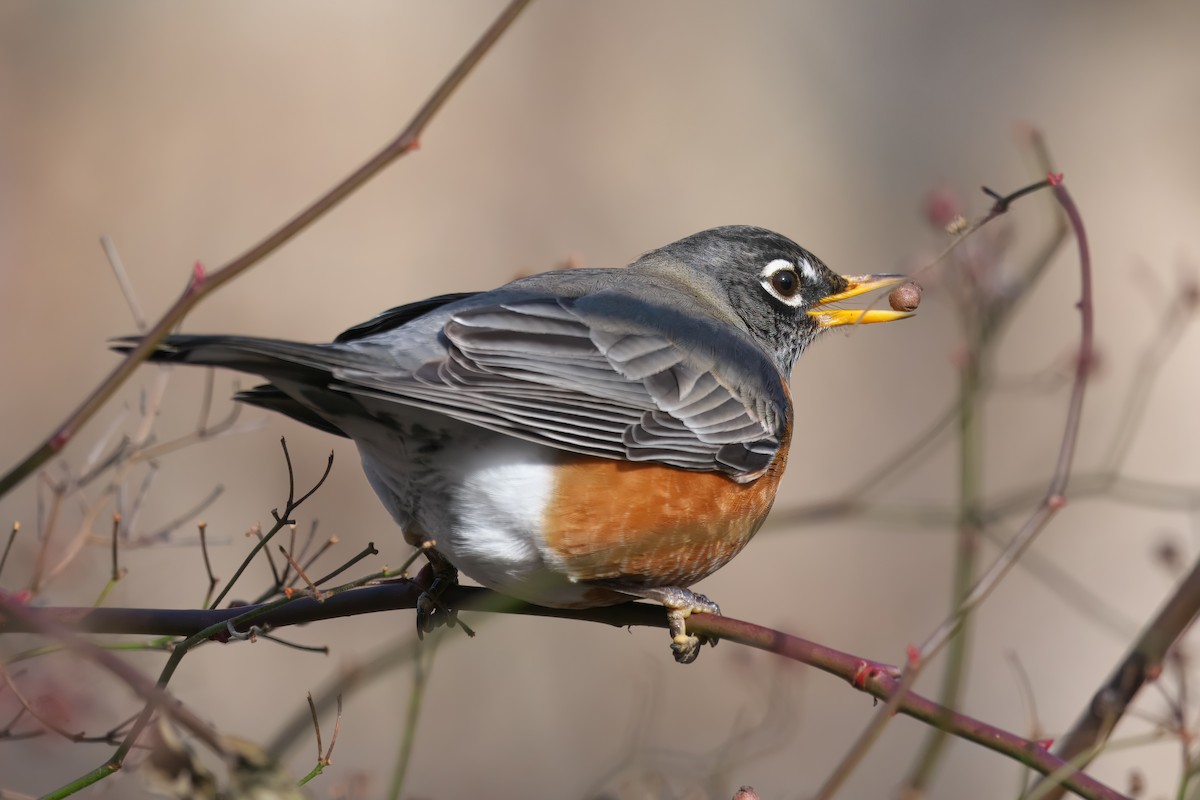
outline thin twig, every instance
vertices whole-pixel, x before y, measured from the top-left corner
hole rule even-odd
[[[1037,702],[1035,689],[1028,673],[1015,651],[1005,652],[1005,657],[1012,667],[1016,678],[1017,687],[1029,719],[1028,734],[1029,739],[1035,741],[1042,739],[1043,730],[1037,708]],[[1020,769],[1018,794],[1022,794],[1027,791],[1030,780],[1030,772],[1026,769]]]
[[[113,517],[111,549],[111,580],[115,583],[120,579],[121,575],[118,558],[119,552],[119,537],[121,521],[121,515],[114,512]]]
[[[318,519],[314,519],[310,524],[308,533],[304,542],[297,556],[297,560],[304,563],[306,555],[315,538],[319,523]],[[311,561],[305,564],[307,569],[311,565]]]
[[[303,786],[319,775],[323,773],[324,769],[332,764],[332,753],[339,735],[342,716],[342,698],[340,693],[337,697],[337,714],[335,720],[334,730],[331,738],[328,750],[322,750],[320,729],[317,714],[317,709],[310,692],[307,698],[313,724],[316,731],[317,745],[317,760],[312,770],[298,782],[298,786]]]
[[[410,634],[396,637],[386,645],[365,658],[342,666],[317,692],[315,703],[318,713],[327,709],[336,701],[340,709],[342,695],[349,696],[367,687],[375,681],[390,673],[396,667],[411,660],[420,644]],[[278,730],[266,747],[268,753],[278,761],[296,743],[300,741],[309,727],[308,716],[298,709]]]
[[[388,800],[398,800],[402,795],[414,744],[416,740],[420,718],[435,655],[443,636],[439,635],[428,639],[423,646],[414,651],[413,666],[413,678],[400,746],[389,792],[387,796]]]
[[[1160,323],[1150,337],[1148,344],[1135,361],[1135,371],[1128,384],[1129,390],[1106,453],[1100,462],[1105,471],[1117,471],[1123,462],[1134,440],[1136,432],[1144,419],[1149,399],[1164,365],[1183,338],[1182,334],[1186,324],[1195,318],[1196,310],[1195,301],[1184,294],[1175,294],[1172,301],[1161,315]]]
[[[291,572],[291,568],[293,561],[292,554],[296,553],[295,546],[297,526],[294,524],[289,526],[288,535],[289,540],[285,551],[290,555],[280,578],[280,584],[277,588],[282,588],[288,585],[289,580],[294,580]],[[295,555],[294,560],[299,561],[300,557]]]
[[[1077,208],[1060,179],[1052,181],[1053,191],[1066,211],[1076,236],[1080,266],[1080,299],[1078,305],[1081,329],[1078,357],[1065,425],[1054,472],[1041,505],[1030,517],[976,584],[955,614],[945,621],[923,644],[920,651],[920,661],[926,661],[941,649],[965,616],[986,598],[1048,523],[1066,503],[1066,493],[1082,420],[1084,395],[1094,363],[1094,315],[1091,260],[1085,229]]]
[[[294,474],[288,449],[285,438],[281,437],[281,445],[288,470],[288,501],[281,516],[276,508],[271,513],[277,522],[265,535],[258,531],[258,541],[244,559],[233,575],[210,605],[210,609],[218,607],[250,564],[276,533],[284,527],[293,523],[291,516],[299,506],[309,498],[326,480],[332,468],[333,456],[331,452],[324,472],[313,488],[295,500]],[[267,555],[275,581],[275,586],[279,586],[279,574],[268,550]]]
[[[336,745],[337,739],[340,733],[340,729],[343,707],[341,693],[337,698],[337,713],[335,719],[334,730],[330,742],[329,747],[323,758],[326,764],[332,764],[332,753]]]
[[[297,507],[303,503],[319,490],[331,473],[334,461],[334,452],[330,451],[325,469],[321,476],[307,492],[293,503],[291,503],[293,508]]]
[[[303,565],[306,570],[310,569],[314,563],[318,560],[334,546],[340,542],[339,536],[333,535],[326,539],[308,559]]]
[[[197,526],[203,560],[209,583],[205,593],[205,598],[203,603],[204,607],[208,607],[211,599],[212,593],[218,582],[218,578],[214,574],[211,565],[207,544],[207,523],[201,519],[197,524]]]
[[[86,508],[73,537],[61,551],[61,555],[53,566],[47,569],[41,580],[42,589],[66,571],[93,537],[93,528],[95,521],[108,503],[110,495],[106,492]]]
[[[367,557],[380,554],[375,547],[373,542],[369,542],[367,546],[343,565],[314,582],[317,587],[323,585],[353,566],[363,559]]]
[[[318,588],[309,578],[295,561],[286,548],[282,546],[277,547],[286,560],[289,565],[296,570],[297,574],[308,586],[308,594],[319,602],[323,601],[324,597]]]
[[[51,492],[51,500],[43,513],[44,504],[39,493],[39,520],[45,520],[38,525],[40,542],[35,560],[33,574],[29,585],[31,593],[36,595],[41,591],[46,572],[50,546],[57,526],[58,515],[65,495],[61,487],[51,482],[48,477],[44,476],[39,486],[48,487]]]
[[[235,425],[243,410],[241,403],[234,403],[225,417],[209,427],[196,429],[175,439],[143,447],[130,455],[130,463],[134,464],[158,459],[173,452],[190,446],[199,442],[210,441],[232,435],[258,430],[264,427],[264,420],[254,420],[241,425]]]
[[[263,533],[260,525],[257,524],[245,533],[248,536],[255,536],[258,540],[258,544],[272,574],[273,581],[273,585],[276,586],[280,585],[281,576],[270,550],[266,546],[266,537]],[[270,531],[270,535],[274,535],[284,527],[287,527],[287,523],[283,523],[277,522],[276,526]]]
[[[317,761],[320,762],[323,758],[324,751],[321,734],[319,721],[315,704],[313,700],[311,692],[307,692],[307,703],[310,711],[316,739]]]
[[[137,299],[133,285],[113,240],[107,235],[101,235],[100,243],[117,282],[139,332],[145,331],[148,324],[145,316]]]
[[[0,557],[0,575],[2,575],[10,552],[16,537],[20,530],[20,521],[14,521],[4,548],[3,553]]]
[[[82,732],[74,733],[63,728],[48,717],[42,714],[24,695],[16,685],[8,671],[4,666],[0,664],[0,678],[11,692],[24,711],[34,718],[47,729],[65,738],[69,741],[78,743],[84,736]]]
[[[259,636],[263,639],[285,647],[303,652],[324,655],[328,655],[331,649],[326,645],[304,645],[294,642],[286,640],[278,636],[267,633],[259,632]]]
[[[127,482],[123,479],[128,475],[129,470],[128,465],[118,471],[116,476],[115,503],[117,513],[121,513],[126,519],[125,526],[126,538],[129,538],[128,533],[137,527],[141,511],[159,472],[158,464],[151,463],[146,471],[142,482],[134,496],[133,502],[126,507]]]
[[[148,533],[140,534],[126,542],[127,547],[139,547],[160,542],[167,539],[172,533],[195,519],[206,511],[224,493],[224,487],[219,484],[212,488],[208,494],[182,513]]]
[[[960,423],[959,464],[959,500],[952,608],[959,607],[975,582],[980,543],[985,527],[982,516],[983,504],[983,414],[986,383],[984,366],[999,343],[999,332],[1012,315],[1018,295],[994,292],[980,283],[974,270],[965,271],[971,291],[959,304],[967,340],[965,363],[961,372],[958,411]],[[940,697],[942,703],[950,707],[957,706],[966,678],[969,651],[968,631],[964,623],[959,625],[950,644]],[[908,785],[917,793],[923,793],[939,761],[947,739],[940,730],[932,730],[916,760]],[[1066,234],[1061,211],[1056,216],[1060,225],[1039,256],[1021,278],[1027,288],[1043,273]],[[987,218],[1006,212],[1016,200],[1048,185],[1046,180],[1003,197],[984,186],[984,191],[996,201]],[[1044,143],[1035,135],[1035,149],[1042,160],[1048,162],[1048,154],[1036,145]],[[1043,175],[1051,171],[1047,162]]]
[[[1052,518],[1065,504],[1065,496],[1082,416],[1083,399],[1094,358],[1094,319],[1090,252],[1082,219],[1073,200],[1058,176],[1050,175],[1048,182],[1067,215],[1076,236],[1080,268],[1080,300],[1078,304],[1081,328],[1079,354],[1065,426],[1054,473],[1043,501],[967,595],[954,613],[933,632],[920,649],[910,653],[901,682],[902,687],[949,642],[970,612],[984,600]],[[904,692],[898,692],[879,711],[855,744],[845,755],[817,796],[823,798],[832,797],[853,768],[860,762],[903,701]],[[923,765],[910,780],[915,784],[922,784],[928,773]],[[934,752],[932,741],[921,764],[930,765]]]
[[[121,517],[120,513],[114,513],[112,519],[111,544],[111,567],[110,578],[106,583],[94,604],[98,606],[102,605],[124,574],[119,566],[119,537],[121,526]]]
[[[394,161],[417,148],[422,133],[466,77],[528,4],[530,0],[512,0],[432,94],[401,133],[373,157],[277,230],[216,271],[208,272],[198,262],[181,295],[128,354],[80,405],[32,452],[0,478],[0,498],[6,494],[58,453],[71,441],[82,427],[150,355],[162,340],[202,300],[278,249],[327,213]]]

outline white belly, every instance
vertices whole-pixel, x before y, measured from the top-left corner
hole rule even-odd
[[[467,577],[498,592],[543,605],[569,606],[582,602],[586,588],[573,583],[544,543],[542,515],[554,489],[553,465],[559,454],[553,449],[438,417],[438,428],[425,427],[427,438],[391,431],[356,437],[367,477],[392,516],[406,530],[419,530],[436,541],[436,549]],[[454,446],[430,451],[430,444],[448,435]]]

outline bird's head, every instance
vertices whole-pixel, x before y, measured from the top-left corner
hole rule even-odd
[[[697,233],[642,256],[634,266],[655,271],[670,272],[689,283],[700,297],[707,299],[715,314],[746,330],[775,360],[783,374],[789,374],[798,356],[822,332],[840,326],[886,322],[907,318],[912,313],[887,309],[834,308],[833,304],[904,281],[906,276],[890,274],[839,275],[827,267],[819,258],[787,237],[763,228],[748,226],[724,226]]]

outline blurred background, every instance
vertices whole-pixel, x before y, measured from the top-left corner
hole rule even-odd
[[[385,308],[438,293],[482,289],[565,262],[619,266],[647,250],[714,224],[755,223],[792,236],[840,272],[911,270],[931,260],[947,239],[929,221],[930,192],[958,193],[969,214],[988,208],[980,184],[1007,191],[1039,177],[1022,130],[1039,127],[1083,212],[1095,257],[1099,366],[1088,395],[1077,469],[1098,470],[1156,351],[1165,353],[1121,474],[1184,488],[1200,482],[1195,414],[1200,336],[1190,326],[1162,332],[1163,309],[1195,278],[1200,194],[1200,6],[1177,2],[633,2],[535,3],[455,96],[413,152],[313,228],[195,310],[183,329],[322,341]],[[0,449],[0,469],[27,455],[116,363],[105,341],[136,329],[97,238],[113,237],[146,315],[154,318],[178,296],[197,261],[214,270],[280,224],[389,140],[500,9],[501,3],[92,3],[9,1],[0,6]],[[449,636],[432,664],[406,797],[728,797],[743,783],[770,799],[814,792],[872,715],[871,700],[831,677],[725,643],[685,669],[672,662],[664,632],[472,614],[478,637]],[[829,336],[801,359],[793,380],[799,427],[775,520],[734,563],[699,586],[730,614],[893,664],[949,612],[959,470],[953,437],[930,459],[862,495],[876,511],[797,524],[798,509],[841,495],[869,469],[905,447],[955,400],[963,343],[957,310],[934,278],[916,321]],[[974,619],[963,711],[1023,735],[1053,736],[1067,729],[1198,548],[1193,513],[1099,495],[1070,504],[1030,552],[1040,569],[1017,568]],[[124,552],[128,573],[105,602],[110,606],[197,606],[207,587],[192,521],[207,521],[216,575],[228,577],[250,544],[242,534],[287,498],[278,438],[286,435],[301,485],[316,479],[332,446],[334,473],[298,518],[339,539],[330,568],[373,540],[382,553],[363,570],[401,563],[408,550],[363,478],[352,446],[287,420],[246,411],[262,427],[163,456],[132,535],[186,518],[166,544]],[[988,498],[1046,485],[1056,456],[1077,332],[1078,268],[1070,242],[1015,318],[991,368],[983,477]],[[259,643],[203,649],[185,660],[170,688],[221,730],[265,744],[324,684],[412,632],[412,614],[394,612],[283,631],[288,640],[332,647],[326,657]],[[414,678],[403,664],[348,698],[333,768],[309,787],[313,797],[380,796],[390,781]],[[86,665],[53,658],[25,666],[29,692],[59,699],[68,728],[102,732],[135,710],[133,697]],[[46,738],[0,744],[0,786],[39,795],[100,764],[111,748]],[[928,796],[1012,797],[1022,777],[1016,763],[955,741]],[[903,782],[927,729],[900,717],[852,778],[842,797],[889,797]],[[1140,774],[1151,798],[1174,795],[1181,765],[1178,737],[1103,755],[1094,774],[1123,791]],[[1012,238],[995,269],[1017,273],[1054,228],[1049,195],[1026,198],[987,235]],[[39,548],[31,534],[48,501],[32,479],[0,502],[0,521],[24,524],[0,587],[24,589]],[[92,604],[110,575],[107,546],[93,545],[71,560],[37,602]],[[147,367],[64,453],[77,471],[110,430],[136,430],[138,402],[157,374]],[[173,372],[156,429],[161,440],[189,433],[203,404],[203,371]],[[1117,739],[1150,730],[1194,673],[1186,662],[1159,693],[1150,689]],[[64,504],[52,557],[61,558],[81,520],[81,501]],[[213,417],[228,413],[234,377],[217,374]],[[312,743],[302,738],[287,761],[298,776],[312,767]],[[255,596],[269,579],[259,564],[233,594]],[[121,775],[98,792],[130,797],[137,782]],[[1028,502],[995,527],[1005,537],[1033,510]],[[937,694],[941,662],[924,674],[917,690]],[[157,675],[162,655],[132,654],[129,660]],[[104,506],[91,530],[106,538],[112,506]],[[224,492],[201,512],[190,512],[220,484]]]

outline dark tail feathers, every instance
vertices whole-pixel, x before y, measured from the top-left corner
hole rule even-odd
[[[306,344],[278,340],[226,335],[173,335],[167,337],[149,359],[158,363],[173,363],[220,367],[258,375],[269,379],[325,387],[333,381],[332,370],[355,362],[357,354],[335,346]],[[348,435],[327,419],[272,384],[266,384],[234,395],[236,400],[283,414],[305,424],[344,437]],[[113,340],[112,349],[127,354],[141,341],[140,337],[130,336]]]

